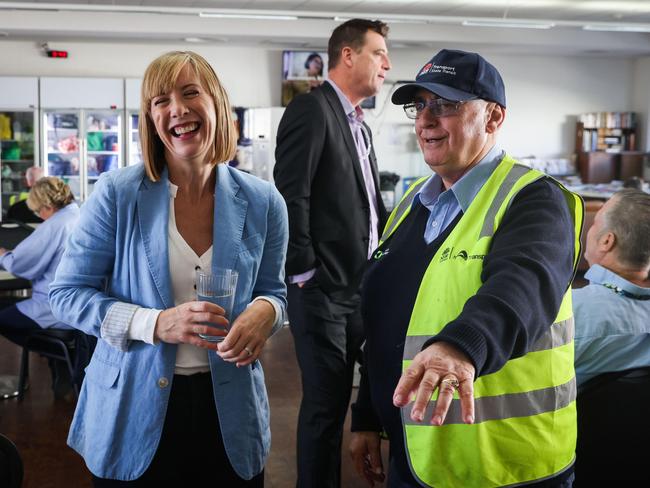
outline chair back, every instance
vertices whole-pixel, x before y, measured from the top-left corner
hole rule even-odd
[[[22,400],[28,375],[29,366],[28,353],[32,351],[48,358],[65,362],[66,367],[75,392],[78,396],[85,374],[85,370],[91,359],[97,341],[96,337],[87,335],[82,331],[74,329],[50,329],[32,330],[24,341],[19,383],[19,400]],[[55,374],[55,384],[58,384]]]
[[[0,486],[8,488],[20,488],[22,484],[24,470],[22,460],[18,451],[14,443],[4,435],[0,433]]]
[[[578,433],[576,456],[576,473],[575,488],[603,486],[650,486],[650,472],[647,468],[647,464],[650,459],[650,443],[648,437],[650,430],[650,416],[648,410],[650,403],[650,368],[641,368],[597,376],[589,381],[580,389],[577,399]]]
[[[34,230],[33,228],[20,222],[0,222],[0,247],[8,249],[13,249],[23,240],[31,234]]]

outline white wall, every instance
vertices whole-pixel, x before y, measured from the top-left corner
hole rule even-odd
[[[70,58],[64,59],[46,58],[37,43],[16,41],[0,41],[0,76],[7,75],[116,77],[141,77],[149,62],[162,53],[172,50],[193,50],[201,54],[211,63],[227,90],[233,105],[252,106],[280,105],[281,79],[281,50],[270,50],[254,47],[249,47],[191,44],[187,43],[149,44],[78,42],[50,43],[51,48],[68,50]]]
[[[539,158],[568,157],[574,152],[576,115],[584,112],[641,110],[632,100],[633,86],[635,81],[647,87],[648,76],[634,78],[634,61],[628,59],[564,57],[511,55],[492,55],[485,53],[485,57],[500,70],[506,86],[507,108],[506,120],[499,136],[499,144],[512,155],[519,157],[534,155]],[[407,120],[400,108],[389,104],[380,115],[382,108],[381,102],[376,110],[368,112],[367,119],[374,131],[376,151],[385,156],[378,160],[382,169],[401,172],[410,176],[425,174],[426,168],[419,156],[414,137],[405,147],[393,144],[395,137],[407,137],[411,133],[413,123]],[[429,52],[396,50],[392,51],[393,68],[389,74],[390,80],[413,79],[417,71],[437,52],[437,47]],[[384,87],[380,101],[387,96],[391,85]],[[642,109],[647,114],[650,105]]]
[[[650,151],[650,57],[637,59],[634,65],[634,91],[633,96],[634,110],[639,113],[639,117],[637,121],[638,127],[638,139],[637,146],[639,150],[646,151]]]
[[[647,87],[650,76],[650,58],[636,62],[630,59],[609,57],[597,58],[491,54],[483,51],[486,58],[497,66],[505,80],[508,105],[506,121],[500,136],[500,145],[514,156],[558,157],[570,155],[575,148],[575,116],[583,112],[635,110],[647,115],[650,103]],[[233,105],[256,107],[280,105],[281,49],[245,46],[158,43],[146,44],[95,42],[58,42],[50,47],[68,50],[70,57],[64,60],[45,58],[37,43],[25,41],[0,41],[0,75],[75,76],[141,77],[146,66],[157,55],[173,49],[192,49],[203,55],[211,62],[229,93]],[[375,110],[368,111],[367,120],[373,129],[381,169],[408,175],[424,174],[426,167],[422,162],[412,132],[412,123],[405,118],[400,108],[385,102],[391,87],[391,80],[412,79],[417,71],[439,48],[452,46],[437,46],[431,50],[397,49],[391,51],[393,66]]]

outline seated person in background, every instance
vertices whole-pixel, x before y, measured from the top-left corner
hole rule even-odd
[[[40,223],[44,221],[32,212],[28,206],[26,201],[28,193],[21,193],[19,196],[19,201],[13,202],[7,211],[7,218],[12,220],[29,223]],[[26,184],[28,188],[32,188],[36,181],[43,176],[43,170],[39,167],[34,166],[27,169],[25,173]]]
[[[573,302],[575,321],[575,365],[578,387],[594,376],[605,373],[650,366],[650,195],[638,190],[624,189],[613,196],[596,214],[593,226],[588,230],[585,257],[591,267],[584,276],[590,282],[588,286],[573,291]]]
[[[48,299],[49,284],[53,279],[64,249],[67,238],[79,218],[79,208],[68,185],[56,177],[45,177],[38,180],[31,189],[26,202],[28,207],[44,221],[37,229],[20,243],[13,251],[0,248],[0,267],[19,277],[32,281],[32,294],[30,298],[0,309],[0,334],[22,347],[31,331],[43,328],[71,328],[56,320],[52,313]],[[66,367],[55,363],[53,372],[56,379],[70,377]],[[55,393],[63,393],[64,379],[55,383]]]

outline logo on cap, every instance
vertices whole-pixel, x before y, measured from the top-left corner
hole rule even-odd
[[[423,67],[418,75],[419,76],[420,76],[428,72],[430,72],[429,71],[433,65],[432,63],[428,63]]]
[[[433,64],[433,68],[429,70],[432,72],[437,73],[441,73],[455,76],[456,74],[456,69],[454,66],[434,65]]]

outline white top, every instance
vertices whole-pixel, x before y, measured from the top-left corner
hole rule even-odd
[[[197,269],[210,270],[212,262],[212,246],[201,256],[197,255],[187,243],[179,232],[176,225],[174,203],[178,187],[169,182],[170,195],[168,229],[168,247],[171,282],[175,306],[191,301],[197,300],[197,293],[195,287]],[[209,371],[208,350],[189,344],[178,344],[175,367],[175,374],[188,375],[196,373]],[[161,310],[140,307],[134,313],[129,326],[128,338],[132,340],[140,340],[155,346],[154,335],[155,325]],[[262,297],[256,297],[251,304],[262,298],[274,307],[276,324],[282,318],[280,308],[273,300]]]

